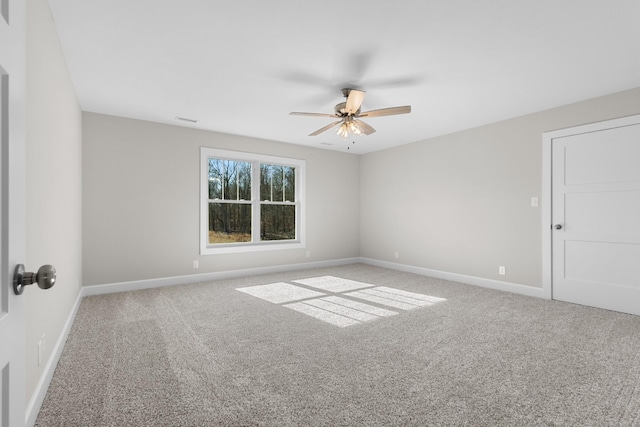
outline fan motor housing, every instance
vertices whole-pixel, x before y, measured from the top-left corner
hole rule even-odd
[[[337,104],[334,108],[335,114],[342,117],[348,115],[346,112],[346,102],[342,102]],[[360,108],[353,114],[352,115],[357,117],[360,113],[361,109]]]

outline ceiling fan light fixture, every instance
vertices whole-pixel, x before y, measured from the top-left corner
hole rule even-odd
[[[345,118],[342,124],[341,123],[336,132],[338,136],[342,137],[346,139],[349,139],[353,137],[358,136],[365,132],[363,130],[356,122],[354,122],[351,116]]]

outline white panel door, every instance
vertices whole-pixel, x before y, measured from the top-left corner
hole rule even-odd
[[[552,143],[552,298],[559,300],[640,315],[640,124],[635,124],[555,138]]]
[[[24,197],[25,183],[25,114],[25,0],[0,0],[0,184],[1,202],[0,211],[0,235],[2,243],[0,249],[0,426],[5,427],[25,426],[25,367],[24,363],[25,351],[24,336],[23,297],[16,296],[13,291],[12,278],[15,265],[24,261],[25,213],[25,201]]]

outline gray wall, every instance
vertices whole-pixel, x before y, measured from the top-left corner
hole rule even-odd
[[[91,113],[83,113],[83,260],[85,285],[113,283],[362,256],[417,267],[537,287],[542,286],[541,209],[530,207],[531,197],[541,197],[542,133],[550,130],[640,113],[640,89],[635,89],[358,157],[353,155]],[[307,159],[307,248],[303,250],[200,256],[198,252],[198,161],[199,146],[203,146]],[[498,265],[506,266],[507,276],[498,275]],[[199,260],[200,269],[192,270],[192,260]]]
[[[361,157],[360,253],[363,257],[441,271],[538,287],[542,287],[541,210],[531,207],[531,197],[541,197],[542,163],[542,132],[640,113],[640,88],[562,107],[365,155]],[[498,265],[506,266],[506,276],[498,275]]]
[[[207,132],[185,127],[173,126],[84,112],[83,117],[83,267],[85,285],[105,284],[215,272],[357,257],[359,253],[359,157],[354,155],[243,137]],[[296,158],[306,160],[306,249],[199,256],[199,159],[201,146]],[[192,260],[199,260],[199,270],[192,269]]]
[[[46,0],[29,0],[26,5],[27,12],[26,143],[27,172],[26,179],[26,254],[25,265],[29,271],[36,271],[42,264],[54,264],[57,269],[57,282],[53,288],[43,291],[34,286],[25,290],[26,322],[26,367],[27,375],[26,394],[27,403],[31,400],[56,342],[61,336],[64,326],[78,295],[82,277],[81,262],[81,113],[70,78]],[[37,342],[45,335],[45,361],[38,367]]]

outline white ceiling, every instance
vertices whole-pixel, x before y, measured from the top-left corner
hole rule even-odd
[[[330,149],[360,153],[370,152],[640,86],[640,0],[382,0],[316,1],[292,0],[48,0],[82,110]],[[377,130],[376,134],[358,137],[353,145],[329,131],[313,138],[307,135],[332,121],[327,118],[289,116],[290,111],[333,112],[333,106],[342,100],[341,87],[357,87],[367,91],[362,111],[411,104],[412,114],[365,120]],[[176,116],[199,120],[196,125],[176,120]]]

